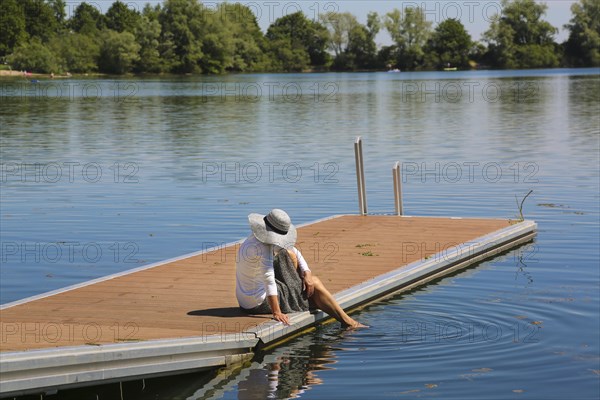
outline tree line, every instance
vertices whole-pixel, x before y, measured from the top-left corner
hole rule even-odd
[[[2,11],[0,15],[0,58],[14,69],[45,73],[82,73],[97,72],[114,74],[137,73],[195,73],[218,74],[229,72],[351,71],[391,69],[412,70],[440,69],[448,66],[464,69],[477,67],[498,68],[549,68],[562,66],[585,67],[600,66],[600,0],[582,0],[572,5],[570,22],[563,27],[569,31],[568,39],[559,45],[554,39],[559,30],[543,19],[548,6],[531,0],[502,0],[502,11],[493,17],[481,41],[473,40],[461,22],[455,19],[446,19],[434,27],[421,8],[395,9],[383,15],[372,12],[368,14],[366,24],[361,24],[354,15],[344,12],[328,12],[313,20],[298,12],[280,17],[263,34],[251,9],[239,3],[222,3],[216,7],[207,8],[198,0],[167,0],[155,6],[147,4],[142,11],[134,10],[118,0],[104,13],[86,2],[80,3],[68,19],[65,12],[66,0],[2,0]],[[379,48],[374,39],[384,29],[391,37],[393,44]]]

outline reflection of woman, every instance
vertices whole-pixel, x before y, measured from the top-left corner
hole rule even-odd
[[[275,320],[289,324],[289,318],[286,314],[291,312],[306,311],[311,307],[319,308],[342,323],[343,326],[355,328],[366,327],[348,316],[318,278],[312,274],[300,251],[294,247],[297,236],[296,228],[291,223],[290,217],[282,210],[274,209],[268,215],[250,214],[248,218],[253,233],[242,243],[237,260],[236,275],[236,297],[241,308],[251,314],[265,314],[272,313]]]
[[[237,395],[240,400],[260,399],[301,398],[306,391],[310,390],[315,386],[323,383],[318,371],[332,369],[335,362],[335,356],[331,350],[330,343],[315,345],[314,341],[318,334],[309,335],[299,338],[271,353],[258,353],[251,367],[243,373],[244,377],[237,383]]]

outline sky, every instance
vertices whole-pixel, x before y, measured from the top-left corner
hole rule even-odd
[[[292,1],[284,0],[245,0],[233,1],[229,0],[230,3],[240,2],[253,10],[263,31],[278,18],[301,10],[308,18],[317,19],[321,14],[333,11],[340,12],[349,12],[355,15],[361,23],[366,23],[367,15],[370,11],[375,11],[382,15],[396,8],[402,9],[406,7],[420,7],[424,9],[428,20],[432,22],[434,27],[440,22],[448,18],[459,18],[474,40],[480,40],[482,33],[488,29],[491,17],[502,10],[500,0],[389,0],[339,0],[333,1],[299,0]],[[568,31],[563,29],[563,25],[569,22],[571,15],[570,7],[577,0],[547,0],[539,3],[545,3],[548,7],[545,19],[560,30],[555,40],[560,43],[567,39]],[[120,0],[131,7],[141,10],[146,3],[155,4],[163,3],[158,0]],[[99,8],[105,13],[114,0],[87,0],[86,2]],[[392,43],[388,33],[384,31],[377,36],[376,40],[378,45],[388,45]],[[70,15],[81,1],[77,0],[67,0],[67,15]],[[224,1],[214,0],[201,1],[206,7],[215,7]]]

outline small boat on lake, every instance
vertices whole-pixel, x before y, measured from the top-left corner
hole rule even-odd
[[[442,69],[445,71],[456,71],[459,69],[456,67],[452,67],[450,63],[446,63],[448,64]]]

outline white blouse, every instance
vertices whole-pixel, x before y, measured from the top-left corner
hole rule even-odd
[[[252,233],[242,244],[238,252],[236,260],[236,296],[239,304],[242,308],[249,309],[256,307],[264,302],[266,296],[277,296],[277,290],[273,265],[273,257],[275,253],[282,249],[278,246],[274,245],[264,244],[258,240]],[[310,271],[306,262],[299,250],[293,246],[292,250],[298,258],[298,265],[301,271]]]

